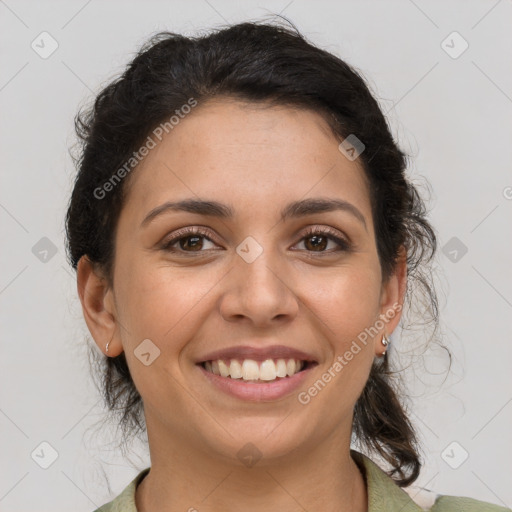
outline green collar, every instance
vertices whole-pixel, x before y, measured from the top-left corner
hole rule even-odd
[[[354,460],[363,471],[366,481],[368,497],[368,512],[382,512],[392,510],[403,512],[423,512],[423,508],[416,504],[407,493],[396,484],[381,468],[365,455],[351,449],[351,455]]]

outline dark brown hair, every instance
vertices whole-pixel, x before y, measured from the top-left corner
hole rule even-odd
[[[127,178],[110,188],[107,199],[99,198],[97,193],[128,160],[152,131],[192,98],[201,103],[220,95],[253,102],[269,102],[276,105],[290,105],[323,113],[336,136],[343,139],[352,134],[365,144],[365,149],[359,157],[369,185],[378,254],[384,279],[393,274],[401,246],[407,249],[408,279],[406,303],[410,303],[419,288],[434,325],[438,322],[437,299],[428,268],[436,249],[436,236],[426,217],[425,207],[415,187],[405,176],[406,158],[393,139],[384,116],[361,75],[340,58],[309,43],[297,29],[272,24],[247,22],[214,31],[207,35],[194,38],[168,32],[159,33],[147,42],[120,77],[111,82],[97,96],[92,107],[78,114],[75,121],[76,131],[81,143],[79,156],[75,159],[78,171],[66,218],[67,246],[70,263],[76,269],[79,259],[85,255],[111,278],[116,224],[126,196]],[[421,465],[416,434],[401,403],[387,355],[373,366],[368,381],[354,409],[353,433],[363,446],[383,457],[391,466],[390,474],[400,486],[406,486],[417,478]],[[109,359],[95,353],[94,357],[106,404],[111,412],[120,413],[120,424],[126,437],[145,430],[142,400],[133,383],[124,354]]]

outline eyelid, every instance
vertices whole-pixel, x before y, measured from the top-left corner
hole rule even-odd
[[[321,225],[312,225],[305,228],[301,233],[301,238],[306,236],[318,233],[320,234],[329,235],[334,238],[342,239],[346,244],[351,245],[352,243],[349,237],[343,232],[335,228],[329,226]]]
[[[211,229],[203,226],[188,226],[190,227],[181,228],[174,232],[169,236],[164,237],[160,245],[165,249],[173,245],[181,239],[191,236],[197,235],[205,238],[214,243],[216,243],[214,237],[211,236]]]

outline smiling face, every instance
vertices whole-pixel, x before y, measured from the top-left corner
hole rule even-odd
[[[384,283],[377,252],[367,181],[358,161],[350,161],[338,150],[338,142],[322,116],[313,111],[256,104],[224,99],[201,104],[157,145],[133,173],[118,224],[112,289],[107,289],[94,313],[85,313],[90,330],[101,349],[110,338],[109,357],[125,352],[131,375],[143,399],[152,458],[181,449],[196,450],[211,458],[236,460],[236,453],[250,441],[269,459],[286,455],[298,447],[305,453],[317,446],[349,445],[353,407],[366,382],[374,357],[382,352],[382,333],[391,333],[399,320],[399,313],[364,344],[359,342],[359,351],[336,372],[332,368],[360,336],[404,296],[404,277],[399,273]],[[261,382],[244,383],[210,373],[208,361],[222,359],[229,365],[230,359],[275,360],[265,377],[271,381],[280,359],[311,359],[304,371],[266,384]],[[331,379],[306,405],[297,398],[331,369]],[[87,272],[81,261],[78,278],[85,284]],[[246,364],[246,371],[255,370],[252,362]]]

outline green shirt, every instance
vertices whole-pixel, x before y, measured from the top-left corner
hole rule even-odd
[[[442,495],[436,497],[434,504],[431,508],[423,508],[418,504],[401,488],[378,466],[370,459],[361,453],[351,450],[351,455],[361,469],[366,481],[368,496],[368,512],[423,512],[427,510],[433,512],[512,512],[512,509],[469,498]],[[137,512],[135,501],[135,491],[137,486],[148,473],[151,468],[146,468],[138,474],[126,488],[112,501],[102,506],[93,512]]]

